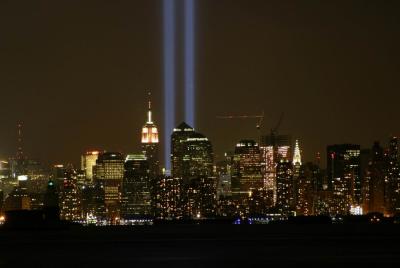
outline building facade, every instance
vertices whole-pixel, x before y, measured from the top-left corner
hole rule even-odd
[[[186,178],[202,176],[213,176],[213,166],[214,156],[211,142],[203,135],[197,132],[195,130],[184,122],[175,128],[171,137],[171,150],[172,176],[177,177]]]
[[[96,164],[96,162],[99,156],[100,152],[98,151],[86,151],[81,157],[81,170],[84,171],[86,181],[89,183],[92,183],[93,181],[93,168]]]
[[[360,153],[360,145],[348,144],[340,144],[336,145],[327,146],[327,167],[328,185],[335,193],[334,187],[335,185],[336,190],[341,189],[346,192],[341,193],[346,197],[347,206],[352,206],[360,205],[362,201],[361,198],[361,186]]]
[[[94,167],[94,177],[95,183],[99,183],[104,190],[104,200],[107,214],[109,219],[113,221],[119,218],[120,209],[121,189],[122,184],[124,176],[124,158],[121,153],[113,152],[107,152],[100,154],[98,158]]]
[[[136,155],[127,155],[125,160],[124,169],[125,167],[123,182],[122,181],[121,212],[121,218],[126,219],[134,219],[148,217],[152,216],[151,215],[150,181],[150,176],[149,163],[145,155],[141,154]]]

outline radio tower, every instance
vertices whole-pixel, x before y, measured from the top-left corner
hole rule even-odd
[[[23,141],[23,131],[22,133],[23,128],[23,124],[21,122],[17,124],[17,148],[16,159],[19,160],[23,160],[24,158],[23,147],[22,149]]]

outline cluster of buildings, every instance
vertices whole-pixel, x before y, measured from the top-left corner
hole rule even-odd
[[[88,151],[81,156],[81,168],[65,165],[57,165],[45,170],[40,163],[26,158],[20,145],[14,158],[0,162],[0,213],[12,210],[39,210],[52,209],[58,212],[61,219],[80,222],[114,224],[145,223],[157,219],[197,219],[250,217],[259,218],[273,216],[282,218],[299,215],[358,215],[376,212],[391,216],[400,212],[399,138],[391,137],[387,146],[383,147],[376,141],[370,149],[361,149],[359,145],[351,144],[328,145],[326,155],[326,168],[322,168],[319,154],[314,162],[303,162],[298,141],[293,146],[290,135],[280,135],[273,131],[268,135],[261,136],[259,141],[244,139],[237,142],[232,151],[225,154],[223,160],[215,161],[212,144],[208,138],[183,122],[173,129],[171,137],[171,171],[164,170],[160,167],[158,130],[152,119],[151,104],[149,100],[147,121],[143,127],[141,139],[142,149],[141,153],[124,155],[120,152]]]

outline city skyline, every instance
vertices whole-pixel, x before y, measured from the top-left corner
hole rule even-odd
[[[398,32],[397,3],[393,1],[384,4],[349,1],[345,4],[316,3],[312,7],[291,1],[275,2],[255,1],[241,10],[241,1],[201,1],[196,8],[197,33],[196,38],[196,90],[196,129],[207,135],[214,145],[217,159],[243,137],[257,139],[256,120],[236,121],[220,121],[215,116],[230,114],[259,114],[264,110],[263,134],[267,134],[279,119],[279,115],[284,112],[284,119],[279,131],[301,141],[305,160],[312,160],[316,152],[324,153],[326,144],[355,143],[367,148],[376,140],[383,142],[400,131],[396,124],[398,91]],[[108,4],[100,1],[89,13],[89,4],[83,3],[80,9],[75,9],[77,4],[62,2],[50,4],[45,10],[33,3],[20,7],[12,3],[2,3],[1,14],[3,38],[1,45],[2,59],[0,77],[3,103],[3,109],[10,112],[0,127],[0,156],[4,158],[15,153],[15,124],[20,121],[24,123],[25,153],[44,162],[70,162],[78,164],[80,154],[88,149],[100,147],[111,151],[140,152],[140,145],[137,141],[142,123],[146,90],[151,89],[154,95],[155,121],[159,123],[160,135],[164,135],[162,69],[162,1],[138,1],[131,3]],[[177,122],[184,121],[182,105],[177,105]],[[177,84],[177,100],[182,99],[182,85]],[[72,16],[76,19],[76,23],[67,23]],[[110,122],[104,121],[105,117],[116,118]],[[181,77],[183,72],[179,68],[177,76]],[[65,30],[56,32],[56,26]],[[109,20],[102,20],[107,13]],[[273,14],[289,14],[282,17]]]
[[[72,161],[56,161],[49,159],[42,159],[25,152],[25,144],[24,125],[21,121],[14,126],[15,132],[15,151],[8,155],[4,156],[0,156],[2,160],[7,160],[14,157],[21,157],[41,162],[45,166],[49,167],[61,164],[68,165],[73,164],[76,168],[81,165],[81,157],[84,153],[89,154],[103,152],[118,152],[127,155],[132,154],[145,153],[143,146],[145,143],[155,144],[162,148],[164,147],[163,140],[158,140],[157,125],[159,124],[151,119],[157,116],[153,116],[154,107],[150,106],[152,101],[151,95],[151,91],[147,91],[146,99],[145,103],[147,107],[143,116],[145,124],[137,130],[137,140],[133,142],[139,148],[135,151],[116,150],[105,148],[100,145],[96,147],[87,147],[82,151],[76,153],[76,158]],[[396,136],[388,136],[383,140],[373,140],[369,145],[360,147],[359,143],[343,142],[345,143],[335,142],[331,144],[326,144],[322,150],[315,153],[312,159],[308,159],[304,157],[306,151],[302,141],[290,134],[286,133],[282,136],[287,138],[289,154],[293,157],[293,165],[299,158],[301,153],[301,158],[303,163],[309,162],[318,164],[322,168],[327,168],[326,163],[329,159],[329,154],[326,154],[326,151],[329,146],[340,144],[356,144],[362,149],[371,149],[376,142],[381,143],[385,146],[389,144],[389,139]],[[265,133],[260,132],[262,136],[246,137],[238,137],[237,141],[227,151],[219,153],[219,157],[214,159],[214,164],[219,161],[224,160],[227,153],[231,153],[235,150],[235,146],[244,139],[250,140],[255,142],[261,146],[263,142],[263,137],[270,137],[270,133]],[[160,160],[160,168],[165,168],[165,164],[162,160],[163,156],[158,148],[155,153]],[[180,124],[176,125],[168,136],[170,138],[178,126],[187,122],[182,121]],[[156,127],[155,138],[151,138],[151,130]],[[282,135],[280,132],[274,133],[276,135]],[[150,132],[149,137],[143,136]],[[144,130],[146,130],[146,134],[144,134]],[[216,145],[213,142],[213,147]],[[299,147],[299,140],[301,144]],[[243,120],[239,118],[238,120]]]
[[[0,1],[0,213],[0,267],[32,266],[71,267],[87,264],[94,266],[198,267],[319,266],[391,265],[400,262],[400,51],[400,0],[304,0],[56,0]]]

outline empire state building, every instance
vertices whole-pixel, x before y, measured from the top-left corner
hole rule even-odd
[[[152,112],[151,107],[150,92],[149,95],[148,108],[147,117],[147,121],[142,129],[142,135],[141,139],[142,149],[147,159],[149,166],[150,174],[154,176],[159,174],[159,166],[158,149],[159,145],[158,130],[152,119]]]

